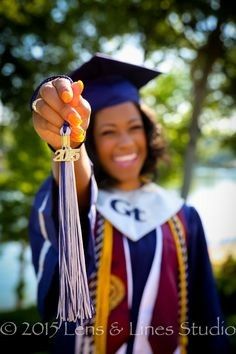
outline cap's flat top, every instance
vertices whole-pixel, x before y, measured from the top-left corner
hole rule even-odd
[[[151,80],[158,76],[160,72],[156,70],[147,68],[143,66],[128,63],[114,59],[106,55],[100,53],[96,53],[90,60],[83,64],[77,69],[70,74],[70,76],[74,81],[78,80],[82,80],[85,84],[92,81],[101,79],[109,77],[121,77],[131,82],[135,87],[139,89]]]

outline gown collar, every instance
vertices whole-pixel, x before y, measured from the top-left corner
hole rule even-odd
[[[184,203],[183,199],[153,183],[149,183],[136,190],[130,191],[122,191],[117,189],[105,190],[98,190],[97,210],[116,228],[124,235],[133,241],[137,241],[148,233],[168,220],[180,210]]]

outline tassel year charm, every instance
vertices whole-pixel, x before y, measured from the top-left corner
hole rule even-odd
[[[61,324],[64,321],[71,321],[79,323],[81,325],[93,316],[93,308],[90,297],[87,278],[80,220],[74,170],[74,161],[78,160],[80,156],[79,149],[72,149],[70,146],[70,136],[71,130],[69,125],[65,122],[60,131],[62,138],[62,148],[55,152],[55,156],[53,160],[60,163],[59,172],[59,276],[60,280],[59,289],[59,297],[57,319],[58,317]]]
[[[70,146],[70,126],[65,123],[62,127],[60,133],[61,131],[62,139],[62,148],[56,151],[53,160],[57,162],[66,162],[75,161],[79,159],[80,157],[80,149],[72,149]]]

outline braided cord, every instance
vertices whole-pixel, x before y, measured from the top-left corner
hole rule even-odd
[[[179,268],[179,330],[180,338],[179,336],[180,350],[181,354],[187,354],[188,337],[183,331],[181,324],[187,321],[188,313],[188,296],[187,281],[188,273],[187,254],[187,250],[185,236],[185,232],[182,223],[178,217],[174,216],[168,221],[173,236],[177,252],[177,257]]]

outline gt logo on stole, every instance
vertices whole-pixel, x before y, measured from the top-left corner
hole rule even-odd
[[[135,208],[132,209],[131,205],[127,201],[119,199],[115,199],[111,201],[111,206],[113,210],[122,215],[129,216],[133,216],[135,220],[142,222],[145,222],[145,219],[143,218],[143,214],[145,214],[145,211]]]

